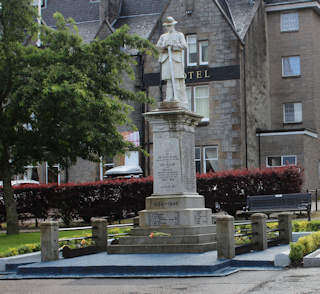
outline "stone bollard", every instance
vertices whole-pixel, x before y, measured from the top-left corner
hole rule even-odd
[[[139,227],[139,224],[140,220],[139,216],[137,216],[133,218],[133,227]]]
[[[255,245],[256,250],[264,250],[268,248],[267,241],[267,230],[266,221],[267,217],[265,214],[261,213],[256,213],[251,216],[252,226],[252,232],[253,234],[252,238],[252,242],[256,244]]]
[[[218,259],[222,259],[223,258],[227,259],[231,259],[236,256],[235,255],[235,249],[234,228],[234,217],[229,215],[225,215],[221,216],[217,216],[216,219],[216,229],[217,247]]]
[[[95,244],[98,248],[98,250],[102,252],[107,250],[107,221],[104,219],[95,218],[93,219],[92,220],[92,234],[93,240]]]
[[[41,261],[43,262],[57,260],[59,259],[59,249],[58,238],[59,229],[58,222],[45,222],[40,224],[41,242]]]
[[[281,242],[281,243],[286,244],[290,244],[288,243],[292,242],[292,219],[293,215],[291,213],[283,212],[278,215],[279,223],[279,238]]]

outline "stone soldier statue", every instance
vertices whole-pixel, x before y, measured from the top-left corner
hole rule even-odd
[[[184,60],[184,56],[183,52],[187,47],[186,41],[184,35],[180,32],[175,31],[175,24],[178,22],[173,19],[175,18],[168,16],[163,24],[163,26],[167,28],[167,33],[161,35],[157,45],[160,51],[159,61],[162,66],[161,74],[162,73],[161,79],[167,82],[166,96],[165,101],[178,101],[182,107],[188,108],[188,101],[186,95],[185,81]]]

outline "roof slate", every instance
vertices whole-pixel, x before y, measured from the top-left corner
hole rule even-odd
[[[92,2],[89,0],[47,0],[47,7],[42,9],[42,16],[48,26],[54,26],[55,22],[53,16],[56,11],[61,12],[64,16],[66,18],[72,17],[76,23],[82,22],[93,21],[99,20],[99,2]]]
[[[143,15],[148,14],[152,14],[161,13],[165,7],[165,6],[168,2],[168,0],[123,0],[122,3],[122,7],[120,15],[123,16]]]
[[[152,15],[143,15],[145,16],[129,17],[122,17],[118,19],[114,25],[114,28],[118,28],[125,24],[127,24],[130,28],[130,33],[134,34],[138,34],[141,37],[146,38],[148,39],[152,30],[156,23],[158,19],[159,18]]]
[[[244,38],[249,27],[256,13],[256,8],[259,4],[257,0],[255,4],[254,5],[250,4],[248,0],[227,0],[230,10],[232,16],[232,20],[234,24],[236,31],[242,39]]]
[[[100,25],[100,21],[98,20],[99,21],[95,21],[87,23],[81,23],[77,24],[77,26],[79,30],[79,34],[82,38],[85,43],[90,43],[95,37],[99,29]]]
[[[100,23],[99,16],[99,2],[92,2],[89,0],[47,0],[46,8],[42,8],[42,16],[45,22],[48,26],[55,27],[55,21],[53,17],[53,14],[58,11],[66,18],[73,18],[77,24],[79,30],[79,34],[83,39],[83,41],[87,43],[91,42],[94,38],[99,28]]]

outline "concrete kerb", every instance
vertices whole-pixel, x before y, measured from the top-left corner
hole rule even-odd
[[[8,264],[9,265],[18,265],[34,263],[42,261],[41,260],[41,258],[40,251],[36,252],[21,255],[8,257],[2,258],[0,258],[0,273],[3,272],[7,271]]]
[[[308,255],[303,258],[303,267],[320,267],[320,249],[317,250]]]
[[[271,248],[264,251],[259,251],[237,256],[232,259],[217,259],[217,251],[195,254],[190,253],[182,254],[133,254],[109,255],[105,252],[96,254],[68,259],[62,259],[55,261],[35,263],[27,265],[19,266],[16,274],[10,274],[0,277],[0,279],[38,279],[45,278],[105,278],[150,278],[173,277],[203,277],[207,276],[218,277],[225,276],[243,270],[277,270],[282,269],[274,266],[274,255],[287,249],[289,245],[282,245],[280,246]]]

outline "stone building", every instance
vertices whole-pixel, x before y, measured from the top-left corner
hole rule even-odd
[[[104,38],[114,30],[125,24],[130,25],[130,31],[156,43],[163,31],[162,23],[167,16],[173,16],[178,22],[176,28],[185,34],[188,45],[185,55],[186,84],[189,102],[189,109],[196,112],[204,117],[196,130],[195,164],[198,172],[204,172],[238,168],[279,166],[287,164],[295,164],[305,169],[305,187],[318,188],[320,181],[320,144],[318,136],[320,121],[318,114],[320,109],[319,86],[317,77],[320,70],[319,59],[320,1],[278,0],[102,0],[84,0],[72,1],[44,0],[42,15],[48,25],[53,25],[51,16],[54,11],[58,10],[67,17],[73,17],[80,29],[80,33],[88,43],[93,37]],[[159,101],[165,96],[165,87],[160,80],[160,65],[155,58],[143,56],[134,51],[138,63],[136,71],[137,79],[133,82],[126,79],[126,87],[142,90]],[[152,174],[152,133],[142,115],[157,105],[133,105],[135,109],[131,115],[139,130],[139,135],[127,134],[135,139],[151,156],[145,157],[137,153],[116,160],[115,165],[130,163],[140,164],[146,175]],[[85,181],[103,179],[103,162],[99,165],[80,160],[75,167],[69,167],[67,180],[62,172],[63,181]]]

